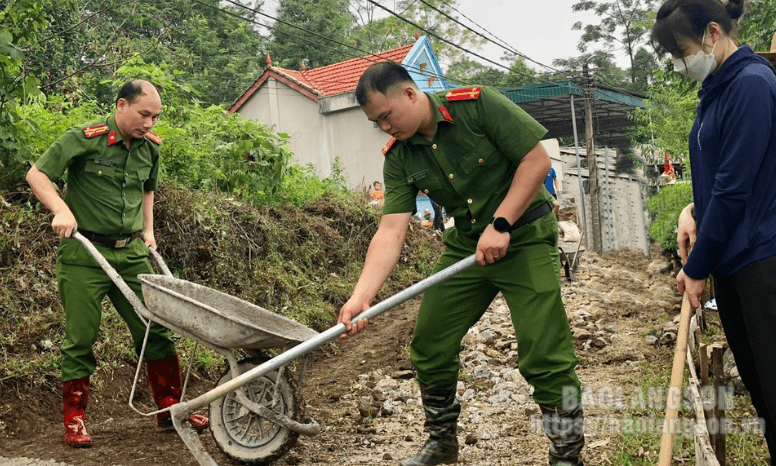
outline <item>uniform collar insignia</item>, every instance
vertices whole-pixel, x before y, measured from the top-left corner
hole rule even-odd
[[[117,138],[116,131],[111,131],[108,136],[108,145],[110,146],[116,143],[117,142]]]
[[[444,119],[452,123],[454,121],[448,110],[444,107],[440,105],[438,108],[440,111]]]

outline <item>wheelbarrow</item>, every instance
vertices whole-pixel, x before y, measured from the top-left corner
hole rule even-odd
[[[213,289],[173,277],[162,258],[153,248],[148,248],[164,275],[142,274],[138,276],[141,282],[145,306],[99,252],[86,238],[75,231],[72,237],[81,242],[126,297],[147,327],[130,396],[129,406],[144,417],[170,411],[176,431],[201,466],[218,466],[202,444],[196,432],[186,421],[194,411],[208,406],[211,432],[218,447],[227,455],[243,463],[254,464],[268,463],[281,457],[295,444],[299,434],[313,436],[319,434],[320,426],[313,419],[304,419],[296,388],[301,382],[304,370],[303,364],[296,381],[288,376],[288,364],[346,333],[345,324],[338,324],[320,334],[290,319]],[[218,381],[215,388],[191,400],[181,402],[165,409],[143,413],[132,404],[150,328],[153,323],[158,323],[223,355],[229,364],[229,372]],[[373,318],[403,303],[439,283],[473,266],[476,258],[472,255],[369,308],[354,318],[353,322]],[[239,348],[252,350],[282,348],[283,352],[274,358],[264,361],[254,358],[238,361],[231,350]],[[192,355],[184,384],[184,395],[191,369]]]

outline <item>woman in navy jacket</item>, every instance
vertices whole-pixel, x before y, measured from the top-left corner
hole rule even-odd
[[[731,36],[733,21],[742,14],[742,0],[730,0],[726,6],[718,0],[668,0],[660,7],[652,33],[652,42],[659,54],[670,53],[675,70],[702,83],[695,121],[690,134],[689,146],[694,202],[684,209],[679,219],[678,238],[680,253],[685,266],[676,278],[678,292],[687,292],[693,307],[698,307],[707,276],[711,275],[722,324],[744,384],[750,392],[753,405],[764,424],[766,441],[772,457],[776,456],[776,73],[766,60],[754,54],[746,44],[738,48]]]

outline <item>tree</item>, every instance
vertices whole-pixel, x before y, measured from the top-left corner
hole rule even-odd
[[[776,26],[776,2],[769,0],[755,0],[750,4],[751,9],[741,18],[740,23],[741,34],[743,41],[747,43],[756,51],[768,51]]]
[[[630,61],[630,81],[635,84],[637,80],[637,53],[645,35],[649,31],[650,23],[647,19],[654,8],[654,0],[620,0],[604,1],[582,0],[572,6],[573,12],[592,11],[601,18],[600,24],[588,24],[583,26],[582,22],[576,22],[571,29],[584,31],[577,48],[581,52],[586,52],[592,43],[604,43],[604,51],[611,53],[618,46],[627,53]]]
[[[486,66],[479,62],[465,58],[453,64],[448,70],[445,76],[447,81],[459,85],[467,85],[471,84],[484,85],[504,88],[521,86],[526,84],[542,82],[537,76],[535,71],[527,66],[521,58],[515,58],[515,55],[511,55],[513,62],[508,72]],[[509,60],[509,55],[504,57]]]
[[[433,36],[438,36],[463,48],[473,50],[479,49],[485,40],[460,24],[456,15],[458,0],[399,0],[391,10],[399,16],[419,26],[421,30],[394,15],[390,15],[383,19],[374,19],[379,15],[389,13],[385,10],[377,7],[368,0],[351,0],[350,4],[358,26],[349,34],[360,47],[374,53],[412,43],[415,39],[415,34],[428,35],[437,58],[443,66],[449,66],[464,59],[465,52]]]
[[[240,7],[221,7],[218,0],[200,0],[192,3],[186,0],[159,0],[152,2],[113,0],[74,0],[70,3],[49,2],[43,14],[53,25],[51,33],[42,43],[41,49],[30,55],[27,63],[42,79],[42,88],[46,93],[63,92],[73,103],[85,96],[93,97],[104,103],[111,103],[115,90],[101,84],[134,55],[138,55],[149,63],[166,63],[179,70],[187,70],[187,81],[200,91],[199,98],[207,104],[230,104],[247,86],[260,68],[261,59],[258,53],[261,43],[260,34],[253,28],[254,12]]]
[[[26,163],[30,157],[31,151],[30,147],[22,143],[19,138],[19,127],[24,124],[18,108],[33,96],[40,94],[38,87],[39,82],[35,75],[25,66],[25,60],[29,54],[39,48],[39,42],[49,25],[42,14],[49,3],[41,0],[0,1],[0,78],[0,189],[16,182],[27,167]]]
[[[354,26],[355,21],[348,9],[348,0],[282,0],[277,14],[277,21],[274,26],[270,41],[266,47],[274,62],[283,67],[298,69],[303,61],[309,69],[342,61],[361,54],[344,44],[352,45],[353,41],[347,38],[346,32]]]
[[[689,134],[695,118],[696,108],[699,101],[697,95],[700,85],[692,80],[684,79],[677,73],[669,73],[660,69],[655,72],[655,82],[649,86],[644,108],[636,109],[635,116],[637,137],[641,140],[650,141],[648,145],[644,146],[642,152],[646,159],[648,164],[663,164],[663,152],[668,152],[673,162],[687,159],[689,152]],[[685,170],[685,178],[689,174],[689,170]]]

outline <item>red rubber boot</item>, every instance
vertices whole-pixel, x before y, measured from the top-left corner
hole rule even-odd
[[[146,360],[148,377],[154,399],[159,409],[167,408],[180,402],[182,391],[182,383],[180,372],[179,360],[177,355],[171,355],[163,358],[152,360]],[[199,414],[193,414],[189,416],[189,422],[194,429],[199,430],[206,429],[209,425],[209,421],[207,417]],[[170,412],[157,414],[158,426],[163,428],[172,427],[172,421]]]
[[[64,427],[63,440],[66,445],[78,448],[91,446],[92,442],[92,438],[86,429],[85,420],[85,411],[88,401],[90,390],[90,382],[89,375],[80,379],[72,380],[63,382],[63,399]]]

